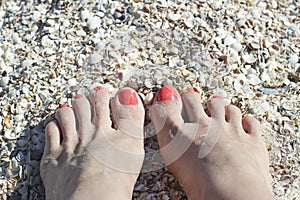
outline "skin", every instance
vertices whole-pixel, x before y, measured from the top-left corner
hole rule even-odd
[[[201,103],[200,95],[194,91],[184,93],[180,96],[176,90],[170,86],[171,90],[166,90],[165,96],[169,97],[173,95],[173,100],[155,100],[150,113],[152,122],[156,130],[161,152],[169,171],[173,173],[184,189],[190,199],[272,199],[271,187],[268,170],[268,155],[261,136],[261,125],[257,120],[249,116],[243,118],[239,109],[232,105],[226,105],[222,98],[212,98],[208,103],[208,114],[205,113]],[[72,103],[72,108],[67,107],[59,109],[56,113],[56,121],[50,122],[46,128],[46,143],[43,157],[41,163],[41,176],[46,189],[46,199],[113,199],[131,199],[133,188],[143,163],[144,152],[143,145],[143,133],[144,109],[139,98],[136,105],[121,105],[118,94],[125,90],[129,90],[136,95],[134,91],[128,88],[124,88],[113,98],[111,106],[112,120],[110,119],[109,96],[106,90],[92,91],[89,96],[89,100],[85,97],[75,98]],[[213,148],[204,156],[199,159],[199,152],[203,144],[213,143]],[[208,132],[212,133],[210,137],[206,137]],[[212,131],[208,131],[213,123]],[[114,128],[110,127],[113,121]],[[138,155],[132,157],[131,154]]]

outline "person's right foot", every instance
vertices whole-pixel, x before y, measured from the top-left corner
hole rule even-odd
[[[150,111],[152,122],[156,130],[159,144],[162,155],[169,171],[173,173],[180,183],[190,199],[228,199],[232,200],[261,199],[273,199],[272,194],[268,168],[268,154],[264,143],[261,137],[261,125],[255,118],[248,116],[242,118],[241,110],[232,105],[225,105],[224,98],[217,96],[213,96],[208,103],[208,110],[210,118],[205,112],[201,104],[200,94],[191,89],[187,92],[182,94],[182,100],[175,88],[169,86],[165,86],[158,91],[154,104]],[[184,122],[182,115],[182,106],[184,108],[187,122]]]

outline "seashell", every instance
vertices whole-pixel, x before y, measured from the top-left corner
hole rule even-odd
[[[9,129],[5,131],[4,136],[5,139],[14,140],[18,138],[18,135],[11,129]]]
[[[261,81],[257,76],[253,74],[249,74],[247,77],[248,83],[252,85],[257,85],[261,83]]]
[[[180,18],[181,20],[181,15],[179,14],[173,14],[173,13],[169,15],[169,19],[175,21],[179,20]]]
[[[257,59],[252,55],[254,54],[245,54],[243,55],[242,56],[243,60],[247,63],[250,64],[254,64],[252,63],[256,62]]]
[[[6,88],[8,85],[10,78],[7,76],[3,77],[2,77],[0,81],[0,86],[4,88]]]
[[[77,81],[76,78],[72,78],[68,80],[68,84],[71,86],[73,86],[77,85]]]
[[[153,84],[153,80],[151,79],[145,79],[144,83],[146,87],[151,89],[152,88],[156,85]]]
[[[151,104],[154,98],[154,96],[153,92],[149,92],[145,97],[144,101],[146,105],[147,105]]]
[[[93,31],[101,26],[101,19],[99,17],[95,16],[89,16],[87,21],[87,25],[90,30]]]
[[[195,24],[194,21],[194,17],[192,16],[188,18],[189,19],[184,20],[184,24],[189,28],[193,28]]]
[[[290,64],[294,64],[298,63],[298,58],[299,60],[298,55],[294,54],[292,55],[291,56],[288,60]]]
[[[227,36],[224,41],[224,44],[228,46],[229,46],[237,42],[237,40],[231,36]]]
[[[92,54],[88,57],[87,61],[89,65],[90,63],[91,65],[99,63],[103,60],[103,58],[101,54],[97,52],[96,52]]]

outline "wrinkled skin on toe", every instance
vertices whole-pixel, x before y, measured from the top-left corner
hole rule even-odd
[[[217,96],[212,97],[208,103],[208,115],[204,110],[201,104],[200,94],[192,90],[188,92],[184,93],[180,96],[176,90],[169,86],[165,86],[158,93],[155,101],[151,109],[151,119],[157,133],[158,140],[162,155],[169,171],[173,173],[180,183],[190,199],[228,199],[232,200],[249,199],[272,199],[271,185],[269,175],[267,150],[261,137],[261,124],[254,118],[249,116],[242,118],[241,111],[236,107],[232,105],[225,105],[224,98]],[[185,115],[182,115],[183,108]],[[162,94],[164,92],[169,94]]]

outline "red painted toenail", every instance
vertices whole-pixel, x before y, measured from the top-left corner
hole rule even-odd
[[[58,107],[61,109],[61,108],[65,108],[68,107],[68,104],[62,104]]]
[[[101,86],[98,86],[94,88],[94,91],[100,91],[105,89],[105,88]]]
[[[199,93],[199,92],[196,88],[190,87],[192,88],[187,88],[187,92],[195,92]]]
[[[212,96],[212,98],[222,99],[222,97],[217,95],[213,95],[215,96]]]
[[[163,87],[158,91],[157,98],[158,101],[175,100],[177,99],[177,94],[172,87],[168,86],[165,86]]]
[[[119,101],[122,105],[137,105],[138,101],[137,96],[135,92],[136,91],[134,91],[130,89],[124,89],[122,90],[118,93]]]
[[[85,96],[81,94],[77,94],[77,95],[73,97],[76,99],[83,98]]]

